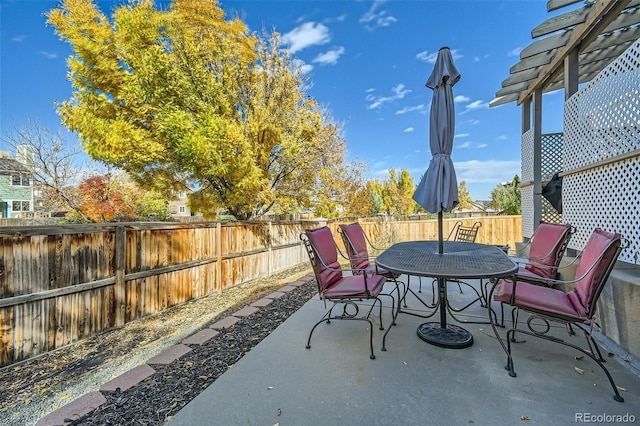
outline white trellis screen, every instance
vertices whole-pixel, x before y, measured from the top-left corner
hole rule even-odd
[[[577,227],[577,232],[571,239],[569,248],[582,250],[592,230],[597,227],[613,232],[620,232],[632,245],[621,254],[619,260],[638,264],[640,255],[640,38],[581,90],[572,96],[565,104],[564,124],[563,189],[563,220]]]
[[[521,182],[533,182],[534,178],[533,164],[534,154],[534,129],[532,128],[522,135],[521,142]],[[522,235],[526,238],[531,238],[535,230],[534,221],[534,206],[533,202],[534,190],[534,185],[526,185],[521,190],[522,224]]]
[[[562,133],[551,133],[542,135],[541,171],[543,184],[550,180],[554,173],[562,171],[562,161],[563,139]],[[521,144],[521,182],[532,182],[534,179],[533,162],[534,144],[534,131],[531,129],[522,135]],[[534,196],[534,185],[526,185],[521,190],[522,223],[523,231],[523,237],[530,238],[535,231],[533,198]],[[562,216],[556,212],[556,211],[547,200],[542,198],[542,220],[547,222],[558,223],[562,223]]]

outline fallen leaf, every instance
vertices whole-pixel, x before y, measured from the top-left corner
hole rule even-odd
[[[273,386],[269,386],[268,385],[267,390],[273,390]]]
[[[521,416],[521,420],[524,421],[529,421],[530,419],[530,417],[528,416]]]
[[[608,355],[610,357],[614,357],[615,355],[615,353],[613,353],[609,352]]]
[[[616,388],[621,391],[626,392],[627,392],[627,389],[623,387],[616,385]]]
[[[408,365],[407,362],[403,361],[403,365],[407,366]]]
[[[583,360],[584,358],[584,356],[582,355],[580,356],[575,356],[575,359],[578,360]]]
[[[582,375],[583,373],[584,375],[584,370],[580,368],[576,367],[574,367],[574,368],[577,373]]]

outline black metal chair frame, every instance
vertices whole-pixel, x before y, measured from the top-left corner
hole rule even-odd
[[[326,305],[327,301],[334,303],[320,320],[314,324],[309,334],[306,346],[307,350],[311,348],[310,341],[315,330],[322,322],[331,323],[332,319],[365,321],[369,323],[370,359],[376,359],[373,348],[373,321],[369,318],[377,303],[379,304],[380,330],[384,330],[382,311],[383,306],[382,301],[378,296],[387,296],[391,298],[392,302],[392,320],[391,325],[395,325],[396,315],[395,300],[391,294],[380,293],[377,295],[370,294],[367,289],[367,296],[357,295],[354,296],[344,295],[337,297],[329,297],[324,295],[320,278],[314,268],[319,294]],[[303,242],[312,265],[313,267],[316,258],[321,263],[322,267],[329,271],[340,272],[349,271],[355,275],[363,275],[366,289],[367,285],[367,273],[374,275],[371,271],[342,268],[338,269],[329,267],[318,253],[314,245],[303,232],[299,237]],[[373,303],[364,316],[359,316],[360,308],[357,302],[360,302],[364,300],[373,300]],[[343,308],[341,313],[334,314],[334,308],[341,304]],[[336,249],[341,256],[345,256],[336,245]],[[386,351],[384,340],[381,351]]]
[[[594,327],[600,327],[593,317],[597,302],[615,265],[617,259],[622,250],[629,246],[629,242],[626,238],[613,239],[605,251],[603,251],[594,263],[583,275],[572,280],[554,280],[557,285],[564,284],[575,284],[589,274],[600,259],[608,252],[608,248],[619,240],[620,244],[616,249],[613,260],[604,272],[603,276],[597,286],[588,308],[588,317],[592,319],[587,323],[579,323],[572,318],[526,307],[512,305],[512,326],[506,333],[506,339],[501,338],[496,327],[505,327],[498,324],[496,314],[489,304],[488,312],[492,328],[496,336],[507,356],[507,363],[505,367],[511,377],[516,377],[512,353],[512,344],[525,342],[525,340],[515,340],[516,333],[532,336],[553,342],[576,349],[596,362],[605,374],[614,392],[613,400],[624,402],[610,373],[603,363],[607,362],[603,357],[599,347],[593,336]],[[575,335],[574,326],[583,331],[587,344],[586,349],[563,339],[548,334],[551,330],[551,323],[558,323],[565,326],[570,337]],[[528,330],[518,328],[518,314],[520,310],[526,311],[529,315],[526,322]],[[515,296],[518,277],[516,273],[513,278],[512,303]],[[488,296],[490,301],[499,281],[493,284]],[[541,321],[542,325],[534,323],[536,320]]]
[[[580,254],[564,265],[560,265],[572,236],[576,230],[575,226],[571,226],[566,237],[558,251],[558,255],[555,264],[551,266],[547,265],[541,265],[548,269],[555,270],[554,279],[549,279],[542,277],[536,278],[531,275],[519,276],[520,281],[526,282],[538,285],[550,286],[552,282],[557,281],[561,270],[571,268],[580,258],[581,254]],[[535,234],[520,250],[516,249],[516,256],[524,251],[531,246],[532,242],[535,238]],[[548,258],[553,254],[555,247],[552,247],[549,252],[542,256],[534,259],[540,261]],[[501,322],[500,326],[504,328],[504,303],[501,303]],[[523,265],[530,264],[535,265],[538,263],[527,258],[526,262],[516,261],[519,265]],[[485,285],[484,291],[487,295],[488,293],[486,286],[496,283],[494,281],[488,281]],[[512,313],[512,320],[517,320]]]
[[[338,249],[338,252],[344,257],[348,259],[353,267],[352,260],[366,260],[374,262],[375,270],[377,274],[382,275],[390,282],[393,282],[396,286],[398,297],[398,311],[400,308],[401,300],[404,301],[404,307],[407,307],[405,298],[407,290],[407,284],[400,280],[398,280],[399,275],[388,271],[382,274],[379,274],[378,266],[375,264],[375,256],[369,256],[365,259],[352,258],[351,254],[349,253],[357,251],[354,244],[349,236],[339,226],[338,232],[341,236],[347,252],[347,257]],[[362,233],[367,245],[376,251],[381,251],[381,249],[372,244],[372,243],[364,231]],[[400,289],[400,284],[403,289],[401,297]],[[395,326],[395,320],[393,324]],[[396,316],[397,318],[397,311]]]

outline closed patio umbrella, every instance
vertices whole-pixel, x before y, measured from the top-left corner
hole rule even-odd
[[[429,141],[432,159],[413,196],[414,200],[429,212],[438,214],[438,254],[444,257],[443,228],[443,211],[451,211],[458,203],[458,192],[456,175],[451,157],[455,128],[455,119],[454,100],[452,87],[460,80],[461,76],[454,64],[451,52],[448,47],[443,47],[438,52],[434,68],[425,85],[433,90],[430,115]],[[455,325],[447,325],[446,314],[447,307],[446,278],[438,278],[438,296],[440,315],[440,323],[430,322],[419,325],[418,332],[419,337],[432,344],[450,348],[463,348],[472,345],[473,337],[467,330]]]
[[[434,91],[431,104],[429,140],[432,157],[429,166],[422,178],[413,196],[414,200],[429,212],[438,214],[439,242],[440,253],[443,253],[442,216],[442,211],[451,211],[458,203],[458,192],[456,175],[451,156],[455,127],[455,118],[454,101],[452,87],[459,81],[461,76],[454,64],[451,52],[448,47],[444,47],[439,50],[433,71],[425,84]]]

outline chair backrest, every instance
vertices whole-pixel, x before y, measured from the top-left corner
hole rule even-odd
[[[475,242],[477,236],[478,230],[481,226],[481,222],[475,222],[471,227],[467,226],[464,226],[462,222],[458,221],[455,225],[450,234],[448,238],[449,241]]]
[[[560,224],[541,222],[531,241],[528,258],[529,262],[525,267],[529,271],[539,276],[547,278],[555,278],[557,273],[557,268],[559,265],[574,228],[568,224]]]
[[[338,282],[342,277],[342,271],[341,266],[338,261],[338,249],[330,229],[325,226],[320,228],[309,230],[305,230],[301,237],[304,242],[317,280],[320,293],[330,288]]]
[[[356,222],[349,224],[343,224],[339,225],[339,233],[341,234],[350,263],[352,269],[367,269],[370,265],[369,256],[366,237],[360,224]]]
[[[596,228],[591,235],[583,252],[576,270],[576,282],[574,288],[568,295],[575,308],[583,311],[582,313],[588,318],[592,318],[595,313],[596,303],[622,249],[622,239],[620,234],[613,234]]]

